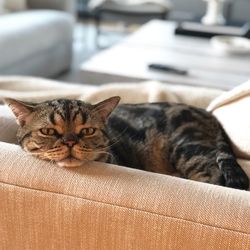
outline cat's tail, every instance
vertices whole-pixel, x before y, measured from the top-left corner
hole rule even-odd
[[[237,162],[235,157],[230,147],[229,146],[224,144],[224,146],[220,148],[216,156],[216,161],[220,169],[221,170],[225,180],[225,186],[233,188],[247,190],[249,187],[249,178],[238,163]]]

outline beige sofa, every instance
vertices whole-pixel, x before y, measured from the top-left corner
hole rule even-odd
[[[15,143],[15,135],[16,126],[13,117],[5,106],[0,106],[0,198],[0,249],[104,249],[111,250],[150,249],[154,250],[167,249],[250,249],[250,195],[249,191],[243,191],[181,179],[179,178],[95,162],[87,164],[83,168],[71,169],[60,168],[50,163],[39,160],[25,153]],[[70,86],[42,79],[13,77],[0,79],[0,98],[9,95],[22,99],[31,100],[35,99],[39,100],[65,96],[72,98],[80,98],[94,102],[109,95],[120,94],[125,102],[132,102],[164,100],[180,101],[204,107],[208,106],[211,100],[223,93],[219,90],[203,89],[189,87],[165,85],[153,82],[149,83],[136,84],[109,85],[101,87],[85,86]],[[250,176],[250,161],[239,159],[240,163]]]

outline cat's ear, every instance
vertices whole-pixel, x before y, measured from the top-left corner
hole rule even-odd
[[[17,100],[10,98],[5,98],[4,101],[4,103],[8,105],[12,111],[16,118],[17,123],[21,126],[25,125],[27,121],[29,121],[30,118],[32,113],[33,112],[36,105],[36,104],[25,102]]]
[[[94,105],[94,107],[93,111],[98,113],[102,118],[105,121],[118,104],[119,103],[121,98],[119,96],[116,96],[109,98]]]

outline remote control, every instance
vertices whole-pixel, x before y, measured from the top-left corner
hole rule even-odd
[[[172,66],[161,64],[152,63],[147,66],[151,69],[163,71],[176,74],[183,75],[187,75],[188,73],[188,71],[186,70],[177,68]]]

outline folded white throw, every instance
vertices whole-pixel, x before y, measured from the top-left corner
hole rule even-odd
[[[233,145],[236,155],[240,158],[246,159],[250,160],[250,117],[249,113],[250,109],[250,80],[245,83],[239,86],[228,92],[224,93],[218,97],[209,105],[208,110],[212,112],[215,115],[222,125],[227,133]]]
[[[165,84],[159,82],[153,81],[138,83],[117,83],[107,84],[100,86],[94,86],[83,84],[61,83],[63,82],[54,81],[41,78],[13,76],[14,77],[0,77],[0,105],[4,97],[12,97],[20,100],[33,101],[37,102],[51,99],[60,98],[81,99],[88,102],[95,103],[115,95],[121,96],[123,103],[159,102],[169,101],[170,102],[180,102],[205,108],[214,98],[220,95],[223,91],[214,89],[175,85]]]

